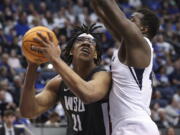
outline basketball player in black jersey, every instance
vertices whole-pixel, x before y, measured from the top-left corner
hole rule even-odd
[[[75,32],[72,37],[67,46],[64,53],[64,61],[60,58],[61,52],[60,48],[53,45],[51,36],[49,33],[49,40],[39,33],[35,41],[42,43],[45,47],[32,47],[35,49],[44,53],[44,55],[48,58],[50,63],[52,63],[55,69],[59,75],[54,78],[48,82],[43,91],[37,95],[35,95],[34,85],[36,80],[36,72],[38,65],[34,64],[30,62],[28,64],[26,77],[23,90],[21,97],[21,101],[20,108],[22,115],[29,118],[35,117],[46,111],[60,100],[63,106],[67,116],[68,124],[67,131],[67,135],[108,135],[108,127],[106,127],[109,122],[104,122],[109,119],[107,113],[103,110],[107,109],[106,104],[106,97],[108,93],[111,81],[111,77],[110,73],[105,71],[100,65],[100,53],[98,43],[97,33],[94,31],[99,27],[95,27],[95,25],[88,26],[82,25],[84,26],[76,28]],[[66,63],[70,64],[72,68],[69,67]]]

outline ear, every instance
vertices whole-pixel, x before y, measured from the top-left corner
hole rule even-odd
[[[140,29],[142,32],[143,33],[147,33],[148,32],[148,28],[146,27],[141,26]]]
[[[97,52],[95,51],[94,55],[94,59],[97,59]]]
[[[71,57],[73,54],[73,52],[74,50],[72,46],[70,53]]]

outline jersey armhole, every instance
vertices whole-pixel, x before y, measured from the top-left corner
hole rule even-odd
[[[60,97],[62,90],[63,92],[63,86],[65,85],[63,80],[62,80],[59,85],[58,92],[57,93],[58,97],[57,100],[60,101],[60,99],[61,95]]]

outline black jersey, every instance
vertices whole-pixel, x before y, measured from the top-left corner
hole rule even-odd
[[[107,108],[107,99],[104,99],[94,103],[89,104],[85,104],[77,97],[73,94],[65,84],[63,81],[62,81],[60,85],[59,96],[67,117],[68,124],[67,131],[67,135],[107,135],[109,131],[108,132],[109,127],[108,126],[109,122]],[[86,81],[92,80],[91,79],[94,73],[106,70],[101,67],[96,67],[88,76],[86,79]]]

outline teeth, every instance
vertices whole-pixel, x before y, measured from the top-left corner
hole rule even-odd
[[[89,53],[89,49],[85,48],[83,48],[82,51]]]

